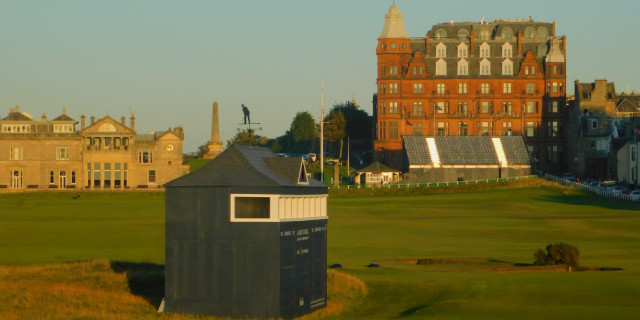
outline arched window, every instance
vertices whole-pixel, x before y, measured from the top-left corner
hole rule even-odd
[[[510,27],[506,27],[502,29],[502,39],[504,40],[508,40],[512,39],[513,35],[513,31]]]
[[[443,39],[447,37],[446,31],[442,29],[438,29],[435,34],[435,38],[438,39]]]
[[[458,38],[461,39],[466,39],[469,35],[469,31],[466,29],[460,29],[458,32]]]
[[[531,27],[527,27],[525,30],[525,38],[530,39],[531,39],[535,38],[536,33],[535,29]]]
[[[490,38],[490,33],[489,31],[485,29],[480,32],[480,40],[489,40]]]
[[[546,39],[548,34],[547,29],[544,27],[539,27],[537,31],[537,37],[540,39]]]

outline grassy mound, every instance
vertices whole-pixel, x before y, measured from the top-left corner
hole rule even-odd
[[[213,317],[165,313],[157,313],[158,306],[164,293],[164,266],[160,265],[144,263],[111,262],[107,260],[44,265],[42,266],[0,267],[0,316],[4,320],[41,319],[115,319],[122,320],[137,319],[220,319]],[[366,295],[367,290],[364,283],[352,276],[333,270],[328,270],[328,307],[301,318],[310,320],[336,316],[341,312],[349,308]]]

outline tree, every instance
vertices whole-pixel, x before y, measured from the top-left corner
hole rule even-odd
[[[561,242],[560,243],[550,244],[546,246],[546,251],[540,248],[534,254],[534,265],[555,265],[564,264],[570,267],[578,267],[580,252],[575,246]]]
[[[346,136],[346,120],[341,110],[333,108],[325,118],[324,135],[327,140],[333,142],[340,142],[339,159],[342,159],[343,140]]]
[[[227,141],[226,146],[227,148],[235,144],[247,146],[267,146],[270,140],[268,138],[260,136],[261,135],[256,135],[254,130],[242,130],[237,133],[232,139]]]
[[[314,118],[309,112],[305,111],[301,112],[298,112],[294,118],[291,124],[290,130],[292,135],[295,142],[298,142],[306,140],[310,140],[314,139],[317,135]]]

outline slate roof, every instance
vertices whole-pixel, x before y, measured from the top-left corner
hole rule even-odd
[[[377,161],[374,162],[368,166],[362,169],[357,171],[358,172],[372,172],[376,173],[383,172],[392,172],[399,173],[400,171],[391,168],[386,166],[383,164]]]
[[[34,121],[20,112],[12,112],[6,117],[1,120],[6,121]]]
[[[298,187],[326,187],[326,185],[314,179],[308,179],[309,184],[301,184],[297,183],[303,159],[295,157],[287,158],[279,158],[268,149],[260,147],[255,147],[232,145],[219,155],[197,171],[173,180],[165,185],[169,187],[192,186],[242,186],[265,187],[293,186]]]
[[[68,116],[69,115],[63,114],[52,120],[53,121],[75,121],[75,120]]]

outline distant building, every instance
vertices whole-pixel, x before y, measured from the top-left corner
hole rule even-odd
[[[570,104],[570,112],[567,112],[567,125],[566,136],[568,147],[566,160],[569,170],[581,176],[605,180],[615,180],[624,181],[631,184],[637,184],[637,136],[640,130],[640,95],[633,93],[616,93],[615,84],[604,79],[597,79],[591,83],[585,83],[575,80],[575,97]]]
[[[369,185],[378,185],[391,184],[399,182],[400,178],[400,171],[388,167],[384,165],[377,161],[374,161],[373,163],[366,167],[357,171],[355,179],[356,184]]]
[[[11,109],[8,116],[0,120],[0,190],[19,191],[29,190],[84,189],[114,190],[161,187],[165,183],[188,172],[188,168],[182,164],[182,149],[184,134],[182,127],[140,134],[135,131],[135,117],[131,115],[129,127],[125,123],[125,116],[118,121],[108,116],[98,119],[91,117],[89,125],[85,127],[85,117],[81,116],[81,129],[77,129],[78,122],[67,115],[66,110],[59,116],[49,121],[44,113],[41,118],[37,120],[17,107]]]
[[[452,22],[436,24],[422,37],[409,37],[404,27],[403,16],[394,3],[387,12],[376,50],[377,58],[377,94],[374,98],[374,114],[376,126],[376,137],[374,143],[374,159],[397,170],[402,168],[402,150],[403,136],[523,136],[529,152],[540,168],[557,171],[562,170],[563,164],[561,154],[566,145],[561,133],[566,103],[566,36],[556,36],[555,23],[540,22],[530,19],[499,19],[489,22]]]

